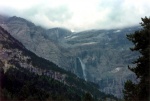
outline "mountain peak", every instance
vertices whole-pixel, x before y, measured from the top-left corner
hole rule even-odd
[[[35,24],[23,18],[15,16],[8,18],[6,22],[7,23],[16,24],[17,23],[26,24],[31,27],[34,26],[35,26]]]

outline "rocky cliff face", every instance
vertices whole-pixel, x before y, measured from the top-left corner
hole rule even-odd
[[[55,79],[59,81],[64,81],[66,76],[65,74],[62,74],[59,72],[51,70],[47,70],[43,68],[45,67],[38,68],[37,64],[34,63],[32,58],[34,57],[28,55],[27,53],[28,49],[27,51],[24,46],[18,41],[12,37],[11,36],[11,35],[2,28],[0,26],[0,62],[1,66],[4,70],[4,72],[8,72],[6,71],[10,68],[24,68],[30,71],[31,72],[32,72],[39,75],[45,75]],[[34,55],[33,53],[32,55]]]
[[[45,57],[44,58],[49,60],[55,63],[60,66],[60,61],[59,61],[62,56],[59,46],[53,41],[48,39],[48,36],[44,33],[46,33],[46,30],[38,26],[36,26],[32,23],[27,21],[27,20],[20,18],[16,17],[12,17],[10,18],[6,18],[6,19],[1,21],[1,26],[7,30],[7,31],[11,33],[12,36],[22,42],[23,45],[25,45],[25,47],[35,53],[41,57]],[[65,67],[64,65],[63,67]]]
[[[134,80],[135,78],[133,74],[129,71],[127,67],[138,55],[138,53],[132,53],[129,48],[133,46],[132,45],[126,38],[126,34],[128,34],[134,32],[134,31],[139,29],[139,27],[132,27],[130,28],[121,29],[105,30],[94,30],[81,32],[75,33],[69,36],[67,36],[60,42],[66,45],[62,45],[68,48],[72,53],[71,55],[74,55],[71,57],[75,57],[80,59],[81,67],[81,69],[83,72],[79,74],[84,74],[83,78],[86,80],[92,81],[97,83],[100,85],[100,89],[107,93],[109,93],[113,94],[118,97],[122,97],[122,91],[124,83],[127,79],[131,79]],[[78,75],[79,72],[75,71]],[[79,65],[78,68],[80,67]]]
[[[103,30],[92,30],[80,32],[74,32],[74,33],[68,30],[60,28],[55,28],[47,30],[40,27],[36,26],[32,23],[24,19],[16,17],[9,17],[11,18],[7,18],[0,20],[1,26],[6,29],[13,34],[10,34],[23,43],[24,46],[30,50],[40,56],[47,59],[68,70],[76,74],[80,77],[86,80],[95,82],[99,84],[100,85],[100,89],[106,92],[106,93],[110,93],[113,94],[118,97],[121,97],[123,85],[125,80],[131,78],[129,79],[134,79],[134,75],[127,69],[127,66],[136,58],[137,54],[133,54],[129,49],[132,45],[126,38],[126,34],[134,32],[134,31],[139,29],[139,27],[138,26],[121,29]]]

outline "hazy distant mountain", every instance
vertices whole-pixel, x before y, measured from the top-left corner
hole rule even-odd
[[[121,96],[124,83],[127,79],[134,79],[134,75],[128,70],[127,66],[136,58],[138,53],[132,53],[129,48],[133,46],[132,45],[126,38],[126,34],[128,34],[134,32],[134,31],[139,29],[139,27],[134,27],[121,29],[105,30],[94,30],[81,32],[72,34],[72,35],[66,37],[61,43],[65,44],[64,46],[68,48],[74,55],[73,57],[79,58],[82,62],[83,71],[84,77],[82,77],[86,80],[89,80],[97,83],[100,85],[100,89],[107,93],[115,94],[115,95],[119,97]],[[77,60],[73,60],[74,62]],[[76,68],[75,66],[74,64],[74,68]]]
[[[122,93],[123,84],[126,79],[134,79],[133,75],[127,68],[128,65],[131,64],[132,60],[136,58],[138,54],[133,54],[129,49],[132,45],[126,38],[126,34],[132,33],[136,30],[141,29],[137,26],[127,28],[107,30],[91,30],[80,32],[72,32],[66,29],[60,28],[53,28],[47,30],[41,27],[37,26],[30,22],[22,18],[16,17],[1,17],[0,25],[8,31],[13,36],[21,42],[27,48],[39,56],[49,60],[55,63],[59,66],[76,74],[83,79],[97,83],[100,85],[100,89],[107,93],[114,94],[116,96],[121,97]]]
[[[43,100],[63,101],[67,100],[68,101],[79,101],[81,100],[83,95],[87,92],[91,93],[94,98],[97,99],[105,99],[103,98],[117,99],[111,95],[108,95],[99,91],[97,85],[91,82],[87,82],[79,78],[75,75],[58,67],[58,66],[51,62],[35,55],[35,54],[26,49],[22,44],[10,35],[7,31],[0,27],[0,81],[0,95],[1,93],[0,98],[1,100],[5,99],[12,100],[34,100],[45,101]]]

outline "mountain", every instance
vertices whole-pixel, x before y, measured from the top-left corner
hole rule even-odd
[[[115,96],[120,97],[122,96],[122,91],[124,83],[127,79],[130,79],[135,80],[135,75],[130,72],[127,67],[138,56],[138,53],[132,53],[129,48],[133,46],[132,45],[126,38],[126,34],[128,34],[140,29],[137,25],[134,27],[121,29],[103,30],[94,30],[79,32],[66,37],[63,41],[64,46],[68,48],[72,53],[71,56],[80,59],[83,69],[81,70],[85,71],[81,73],[85,75],[83,76],[82,76],[85,80],[92,81],[100,85],[100,89],[105,92],[108,93],[114,94]],[[76,62],[75,58],[72,62]],[[76,75],[80,72],[76,71]],[[76,65],[74,65],[74,68],[76,68]]]
[[[1,79],[0,88],[0,94],[3,101],[4,99],[11,100],[36,100],[43,101],[47,100],[60,101],[79,101],[81,100],[83,95],[87,92],[91,93],[93,97],[93,99],[106,99],[104,98],[116,99],[114,96],[103,93],[98,90],[98,85],[95,84],[91,82],[87,82],[79,78],[75,75],[58,67],[58,66],[51,62],[38,56],[31,52],[27,49],[18,41],[14,38],[5,30],[1,27],[0,28],[0,81]]]
[[[2,27],[3,27],[11,33],[11,35],[20,41],[25,45],[27,49],[29,49],[40,56],[44,56],[43,57],[52,61],[53,61],[53,62],[58,64],[58,59],[59,57],[55,54],[60,54],[60,49],[59,51],[58,46],[49,40],[45,39],[48,37],[44,35],[45,31],[43,28],[35,26],[33,23],[29,22],[24,19],[16,17],[13,17],[8,19],[3,22]],[[50,56],[49,56],[47,52],[49,52]],[[37,43],[39,47],[34,47],[37,46]],[[49,48],[50,47],[52,48]],[[48,50],[45,50],[46,49]]]
[[[64,69],[72,72],[78,75],[78,77],[85,79],[87,81],[91,81],[96,83],[100,85],[100,89],[105,92],[112,94],[118,97],[122,97],[122,90],[124,83],[128,78],[134,80],[135,76],[129,71],[127,67],[138,55],[138,53],[133,53],[128,49],[133,45],[126,38],[126,34],[134,32],[135,30],[139,30],[140,28],[139,26],[135,26],[126,28],[119,29],[101,30],[91,30],[79,32],[72,32],[66,29],[62,28],[57,28],[45,29],[41,27],[35,25],[31,22],[19,17],[13,16],[15,17],[0,17],[0,25],[8,31],[14,37],[22,43],[25,47],[39,56],[51,61]]]

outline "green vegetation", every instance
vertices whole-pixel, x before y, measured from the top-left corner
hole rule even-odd
[[[1,68],[0,72],[1,80],[0,90],[1,96],[0,98],[2,99],[13,100],[23,100],[34,101],[32,100],[41,101],[48,101],[46,100],[55,101],[94,101],[98,101],[98,99],[96,98],[104,99],[109,98],[118,100],[113,96],[111,95],[107,95],[103,93],[100,93],[96,88],[91,91],[93,87],[91,83],[91,85],[86,84],[85,80],[81,83],[78,81],[79,84],[74,84],[74,86],[69,86],[64,84],[60,82],[43,75],[41,76],[38,75],[30,72],[28,70],[21,68],[17,69],[13,68],[10,68],[4,75],[4,72],[2,68]],[[94,95],[92,95],[89,93],[85,93],[83,89],[90,90],[90,92]],[[79,86],[84,87],[82,90]],[[97,94],[97,98],[95,95]],[[98,96],[99,94],[99,98]],[[83,83],[85,84],[82,84]],[[76,86],[78,87],[75,87]],[[88,87],[90,88],[87,88]]]
[[[92,95],[90,93],[86,93],[83,97],[83,101],[93,101]]]
[[[129,67],[130,70],[136,74],[137,78],[140,81],[137,83],[133,83],[132,81],[128,80],[125,84],[123,92],[124,92],[124,99],[127,101],[149,101],[150,99],[150,67],[150,16],[149,18],[145,17],[146,18],[142,18],[142,21],[141,26],[144,28],[138,31],[134,31],[136,32],[133,34],[127,35],[127,38],[134,43],[134,47],[130,49],[133,51],[137,51],[141,54],[137,60],[133,62],[135,65],[135,67]]]
[[[80,101],[82,96],[75,92],[76,89],[72,87],[65,85],[53,79],[49,78],[46,76],[40,76],[32,73],[25,69],[21,68],[17,69],[11,68],[4,74],[2,70],[1,75],[3,75],[3,79],[1,81],[2,84],[1,85],[2,91],[1,89],[2,94],[3,95],[1,95],[3,99],[14,100],[26,100],[31,101],[29,100],[44,101],[50,99],[54,100],[55,101],[61,101],[65,99],[67,101]]]

